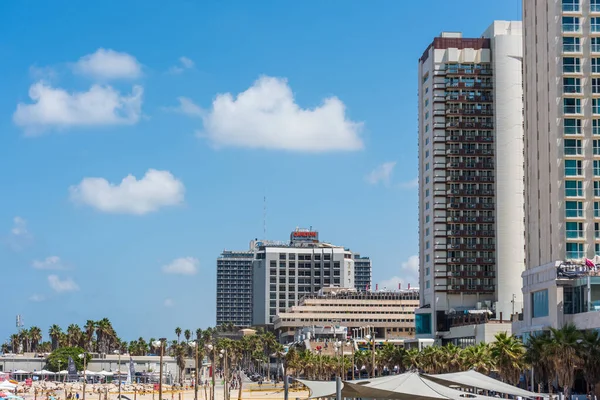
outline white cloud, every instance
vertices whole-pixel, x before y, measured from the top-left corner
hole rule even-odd
[[[21,217],[17,216],[13,218],[13,225],[8,236],[2,239],[8,247],[14,251],[20,251],[24,249],[28,246],[33,242],[33,235],[29,231],[27,225],[27,221]]]
[[[36,269],[45,270],[62,270],[66,268],[58,256],[50,256],[42,260],[34,260],[32,263],[32,267]]]
[[[164,300],[164,306],[167,307],[173,307],[175,304],[174,300],[170,298],[168,298]]]
[[[369,184],[375,185],[381,183],[385,185],[385,186],[389,186],[391,178],[396,162],[387,162],[378,166],[366,176],[366,179]]]
[[[35,65],[31,65],[29,69],[30,76],[35,80],[53,81],[57,79],[57,73],[55,69],[51,67],[47,66],[39,67]]]
[[[184,67],[190,69],[188,68],[193,68],[195,64],[194,63],[192,60],[184,56],[181,56],[179,60]]]
[[[27,228],[27,224],[26,220],[18,216],[17,216],[13,218],[13,227],[11,230],[11,234],[14,236],[25,236],[29,235],[28,229]]]
[[[140,215],[156,211],[161,207],[178,205],[184,201],[185,188],[182,182],[174,177],[169,171],[162,171],[149,169],[141,179],[137,180],[135,176],[129,175],[116,185],[109,182],[105,179],[92,177],[84,178],[78,185],[69,187],[71,201],[76,203],[88,205],[102,212],[111,213]]]
[[[114,51],[115,50],[99,48],[96,52],[82,57],[79,60],[73,67],[74,72],[83,75],[102,80],[105,79],[134,79],[140,77],[142,73],[142,67],[136,58],[127,53]]]
[[[199,136],[208,138],[215,146],[232,146],[254,148],[278,149],[307,152],[350,151],[362,149],[363,143],[359,134],[363,124],[347,119],[344,103],[336,97],[325,98],[321,105],[312,109],[303,109],[296,103],[291,89],[285,79],[264,76],[258,79],[250,88],[234,97],[231,93],[219,94],[212,103],[212,109],[202,116],[204,129]]]
[[[198,270],[199,262],[196,258],[190,257],[186,257],[184,258],[179,258],[174,260],[169,264],[165,265],[162,269],[164,273],[171,274],[188,275],[192,275],[196,274]]]
[[[34,103],[19,103],[13,117],[14,123],[24,129],[27,135],[33,136],[51,128],[62,129],[70,127],[79,126],[128,125],[137,123],[140,119],[143,90],[142,86],[134,86],[130,95],[123,95],[110,86],[93,85],[88,91],[70,93],[60,88],[54,88],[41,81],[30,86],[29,96]]]
[[[45,301],[45,296],[37,294],[34,294],[28,298],[32,302],[41,302]]]
[[[172,74],[178,74],[183,73],[186,69],[190,69],[194,67],[195,63],[190,59],[184,56],[183,56],[179,58],[179,65],[177,65],[170,67],[168,72]]]
[[[175,107],[170,107],[166,109],[184,114],[189,116],[196,117],[202,117],[207,114],[201,107],[197,105],[190,99],[186,97],[178,97],[179,106]]]
[[[406,289],[410,283],[412,288],[417,288],[419,285],[419,260],[418,255],[412,255],[405,261],[401,263],[399,275],[393,276],[391,278],[382,280],[378,282],[379,289],[397,290],[400,284],[402,285],[402,289]]]
[[[75,291],[79,291],[79,286],[71,278],[67,278],[62,280],[56,275],[48,275],[48,282],[50,286],[54,291],[58,293]]]

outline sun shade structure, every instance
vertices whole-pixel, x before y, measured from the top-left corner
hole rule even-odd
[[[519,396],[529,398],[544,397],[544,395],[528,391],[503,382],[480,373],[473,370],[472,370],[462,372],[430,375],[423,375],[425,378],[446,386],[453,385],[459,386],[465,388],[476,388],[515,396]]]
[[[410,372],[403,374],[364,380],[344,381],[342,388],[342,397],[406,400],[491,400],[496,399],[492,397],[476,395],[447,387],[428,379],[416,372]],[[310,398],[327,397],[335,397],[335,382],[298,380],[309,388]]]

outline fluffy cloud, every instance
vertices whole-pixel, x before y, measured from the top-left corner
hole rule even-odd
[[[419,185],[419,179],[418,177],[413,179],[412,180],[400,183],[400,187],[406,189],[413,189],[418,187]]]
[[[187,257],[183,258],[179,258],[174,260],[169,264],[165,265],[162,269],[164,273],[170,274],[189,275],[193,275],[197,273],[199,264],[198,260],[192,257]]]
[[[25,236],[29,235],[29,232],[27,228],[27,224],[26,220],[18,216],[17,216],[13,218],[13,227],[11,230],[11,234],[14,236]]]
[[[385,185],[385,186],[389,186],[391,178],[396,162],[387,162],[382,164],[377,167],[366,176],[366,181],[370,184],[375,185],[381,183]]]
[[[202,115],[204,130],[198,136],[205,137],[217,147],[232,146],[252,148],[279,149],[303,152],[349,151],[361,149],[363,144],[359,134],[363,124],[347,119],[344,103],[336,97],[325,98],[321,105],[312,109],[302,109],[295,101],[293,93],[286,80],[267,76],[258,79],[250,88],[234,97],[231,93],[219,94],[212,103],[212,109]]]
[[[178,74],[183,73],[186,69],[190,69],[194,67],[195,63],[190,59],[184,56],[183,56],[179,58],[179,65],[172,66],[169,70],[168,72],[172,74]]]
[[[45,270],[60,270],[65,269],[65,265],[62,263],[61,259],[57,256],[50,256],[42,260],[34,260],[32,263],[32,267],[36,269]]]
[[[142,86],[134,86],[130,95],[123,95],[110,86],[94,85],[86,92],[76,92],[70,93],[60,88],[54,88],[41,81],[30,86],[29,95],[33,103],[19,103],[13,117],[15,124],[23,128],[26,134],[32,136],[43,132],[50,128],[61,129],[78,126],[127,125],[136,123],[140,120],[143,90]]]
[[[32,302],[41,302],[45,301],[45,296],[37,294],[34,294],[28,298]]]
[[[11,229],[9,234],[4,241],[8,247],[14,251],[20,251],[30,245],[33,241],[33,235],[29,231],[27,225],[27,221],[21,217],[17,216],[13,218],[13,225]]]
[[[184,201],[185,188],[182,182],[174,177],[169,171],[162,171],[149,169],[142,179],[137,180],[135,176],[129,175],[116,185],[109,182],[103,178],[84,178],[78,185],[70,187],[70,197],[73,202],[90,206],[100,211],[108,213],[131,214],[140,215],[156,211],[161,207],[178,205]]]
[[[174,300],[170,298],[168,298],[164,300],[164,306],[167,307],[173,307],[175,304]]]
[[[62,280],[56,275],[48,275],[48,282],[52,290],[58,293],[77,291],[79,290],[79,286],[71,278],[67,278]]]
[[[186,97],[178,97],[179,105],[176,107],[170,107],[166,109],[184,114],[189,116],[196,117],[201,117],[207,114],[202,108],[197,105],[190,99]]]
[[[83,75],[102,80],[111,79],[134,79],[140,77],[142,73],[142,69],[140,64],[134,57],[127,53],[121,52],[117,52],[113,50],[100,48],[94,53],[81,57],[78,62],[74,64],[73,68],[74,72]]]
[[[410,283],[412,288],[417,288],[419,283],[419,260],[418,255],[412,255],[405,261],[401,263],[399,274],[388,279],[383,280],[379,282],[379,289],[387,288],[389,290],[397,290],[400,284],[402,284],[402,288],[406,289]]]

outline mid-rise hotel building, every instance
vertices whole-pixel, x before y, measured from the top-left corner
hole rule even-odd
[[[243,327],[249,327],[252,323],[252,265],[254,257],[254,250],[238,251],[233,251],[225,250],[217,260],[216,317],[216,322],[217,326],[228,323],[232,323],[236,326]]]
[[[419,171],[420,307],[416,312],[416,335],[422,338],[433,338],[442,342],[454,342],[468,334],[465,343],[470,343],[474,330],[464,329],[465,323],[483,323],[481,329],[510,329],[510,315],[521,310],[522,302],[520,275],[524,269],[524,228],[522,47],[521,22],[496,20],[479,38],[464,38],[461,33],[444,32],[429,45],[419,60]],[[479,338],[491,336],[478,334]],[[474,318],[462,318],[469,314]]]

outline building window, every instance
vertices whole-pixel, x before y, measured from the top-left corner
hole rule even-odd
[[[565,176],[578,176],[582,175],[582,161],[580,160],[565,160]]]
[[[600,140],[595,139],[594,141],[593,139],[593,155],[600,155]]]
[[[600,58],[591,58],[591,72],[594,73],[600,73]]]
[[[581,134],[582,132],[582,121],[579,119],[565,118],[564,121],[564,134]]]
[[[590,20],[590,31],[593,32],[600,32],[600,18],[596,17],[592,17]]]
[[[591,52],[600,52],[600,38],[594,37],[592,37],[590,42],[591,44]]]
[[[594,176],[600,176],[600,160],[594,160],[593,163],[593,168]]]
[[[599,239],[600,237],[600,223],[596,222],[594,224],[595,239]]]
[[[580,259],[584,257],[583,250],[583,243],[575,243],[567,242],[566,245],[566,258],[569,259]]]
[[[598,94],[599,92],[600,94],[600,78],[592,78],[592,93]]]
[[[564,106],[564,114],[580,114],[581,112],[581,101],[580,99],[570,98],[564,98],[563,102]]]
[[[430,260],[430,255],[428,254],[426,254],[425,257],[426,262],[429,262]]]
[[[583,217],[583,202],[579,201],[566,201],[565,204],[565,216],[568,218],[578,218]]]
[[[595,114],[600,114],[600,99],[594,99],[596,98],[592,99],[592,113]]]
[[[563,52],[570,53],[576,52],[577,53],[581,52],[580,38],[578,37],[563,37]]]
[[[564,139],[564,154],[567,155],[582,155],[581,140],[577,139]]]
[[[581,59],[576,57],[564,57],[563,60],[563,73],[580,73],[581,71]]]
[[[562,11],[565,12],[578,12],[580,9],[579,0],[562,0]]]
[[[583,236],[583,223],[577,222],[566,222],[566,238],[569,239],[573,239],[582,238]]]
[[[429,276],[430,274],[430,268],[428,267],[427,266],[425,272],[426,276]]]
[[[562,32],[579,32],[580,30],[580,22],[579,17],[562,16]]]
[[[594,202],[594,217],[596,218],[600,218],[600,202],[596,202],[598,201]]]
[[[422,334],[432,334],[432,314],[415,314],[415,330],[417,335]]]
[[[592,122],[592,131],[593,135],[600,135],[600,120],[598,119],[593,119]]]
[[[431,216],[427,215],[425,217],[425,222],[428,223],[429,223],[430,219],[430,217]]]
[[[581,82],[580,78],[574,78],[568,77],[570,78],[563,78],[563,93],[568,94],[581,93]]]
[[[549,307],[548,298],[548,289],[535,292],[531,293],[532,303],[532,314],[533,318],[545,317],[548,316]]]
[[[566,181],[565,182],[565,196],[568,197],[581,197],[583,196],[583,192],[582,187],[583,183],[582,181],[568,180]]]
[[[590,0],[590,11],[593,12],[600,12],[600,0]]]
[[[428,279],[426,282],[426,289],[429,289],[430,287],[430,282]]]

